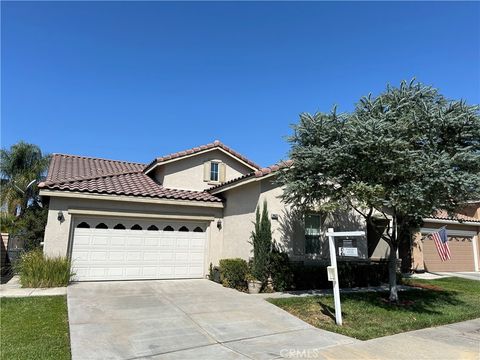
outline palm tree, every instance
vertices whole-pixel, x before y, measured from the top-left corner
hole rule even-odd
[[[22,141],[11,146],[9,150],[4,149],[0,150],[0,182],[1,186],[0,193],[0,199],[2,208],[12,215],[22,215],[27,207],[33,202],[38,201],[38,190],[37,183],[45,174],[49,161],[49,156],[43,154],[40,148],[36,145],[27,143]]]

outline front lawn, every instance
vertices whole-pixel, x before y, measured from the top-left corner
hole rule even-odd
[[[319,328],[339,333],[362,340],[370,339],[423,328],[452,323],[480,317],[480,281],[476,281],[451,277],[437,280],[406,280],[407,284],[423,286],[423,289],[417,289],[400,293],[400,305],[392,305],[388,303],[388,293],[354,293],[341,295],[343,326],[336,326],[335,321],[333,300],[332,296],[275,299],[269,299],[269,301],[307,322]]]
[[[71,359],[70,350],[66,296],[49,296],[47,297],[12,298],[0,298],[0,313],[1,317],[0,336],[0,343],[1,347],[0,354],[0,359]]]

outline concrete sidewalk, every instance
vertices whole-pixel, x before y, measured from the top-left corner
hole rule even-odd
[[[467,279],[472,280],[480,281],[480,272],[436,272],[433,274],[437,274],[441,276],[450,277],[458,277]]]
[[[374,339],[367,341],[335,346],[325,349],[321,349],[314,354],[310,354],[310,357],[295,353],[295,349],[283,353],[283,357],[294,358],[336,359],[343,360],[358,359],[373,360],[377,359],[388,360],[410,360],[414,359],[429,360],[458,360],[462,359],[469,360],[480,360],[480,319],[467,321],[438,327],[430,328]]]
[[[43,296],[47,296],[66,295],[67,291],[67,287],[43,288],[22,288],[19,282],[19,276],[14,276],[5,284],[0,285],[0,297],[22,297]]]

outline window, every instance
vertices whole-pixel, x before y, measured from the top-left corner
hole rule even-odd
[[[217,162],[211,162],[210,165],[210,180],[215,182],[219,181],[219,163]]]
[[[90,228],[90,225],[89,224],[85,222],[81,222],[77,227],[78,228]]]
[[[140,225],[136,224],[132,226],[131,229],[132,230],[142,230],[142,227]]]
[[[103,223],[100,223],[94,228],[99,229],[108,229],[108,226],[107,225]]]
[[[125,228],[126,227],[122,224],[120,223],[116,225],[115,225],[113,229],[124,230]]]
[[[183,226],[177,231],[182,232],[187,232],[190,230],[185,226]]]
[[[307,214],[305,217],[305,254],[319,254],[321,249],[321,219],[319,214]]]
[[[193,231],[194,232],[203,232],[203,229],[202,228],[197,226]]]
[[[157,226],[153,225],[150,225],[147,229],[147,230],[152,231],[157,231],[159,230]]]
[[[203,174],[205,182],[217,183],[221,183],[226,181],[226,167],[225,163],[224,163],[219,160],[212,160],[204,162],[203,166],[204,170]]]
[[[174,231],[173,226],[172,228],[169,224],[168,226],[164,227],[163,231]]]

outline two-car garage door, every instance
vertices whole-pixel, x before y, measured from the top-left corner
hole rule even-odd
[[[93,280],[126,280],[149,279],[202,278],[204,275],[206,239],[206,224],[191,222],[175,222],[148,220],[97,218],[76,219],[71,246],[71,256],[76,280],[82,281]]]

